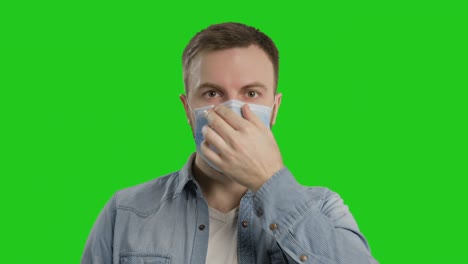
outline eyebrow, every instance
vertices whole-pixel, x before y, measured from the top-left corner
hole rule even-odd
[[[204,88],[206,89],[208,88],[212,88],[220,90],[224,90],[225,89],[221,86],[213,83],[207,82],[200,84],[197,88],[197,90]],[[259,82],[254,82],[243,86],[241,89],[242,90],[249,89],[247,88],[257,87],[267,90],[267,88],[263,83]]]

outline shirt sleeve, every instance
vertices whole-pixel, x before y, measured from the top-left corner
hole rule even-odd
[[[371,255],[366,239],[359,231],[356,221],[339,195],[325,188],[308,188],[300,185],[294,178],[287,168],[283,168],[272,176],[254,195],[254,209],[262,224],[262,228],[272,235],[287,258],[288,263],[312,263],[335,264],[341,263],[354,264],[378,263]]]
[[[115,221],[116,205],[116,199],[114,195],[109,202],[108,202],[100,213],[95,223],[87,240],[83,254],[81,260],[81,264],[112,264],[113,246],[113,237]]]

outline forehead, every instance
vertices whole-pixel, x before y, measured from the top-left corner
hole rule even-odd
[[[255,45],[249,45],[251,46],[203,52],[195,57],[192,65],[191,76],[193,88],[204,82],[211,82],[227,88],[231,87],[234,88],[241,87],[246,84],[254,82],[260,82],[270,89],[273,89],[274,83],[274,70],[273,65],[266,53],[262,49]]]

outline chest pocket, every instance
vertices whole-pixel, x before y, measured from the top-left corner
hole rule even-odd
[[[140,253],[133,252],[129,253],[124,253],[120,255],[120,264],[169,264],[171,263],[170,258],[169,256],[165,256],[156,254],[146,253]]]

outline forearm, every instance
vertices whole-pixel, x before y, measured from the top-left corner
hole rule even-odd
[[[274,237],[290,263],[309,263],[313,262],[326,263],[345,263],[349,264],[356,263],[377,263],[371,256],[365,239],[359,230],[353,217],[338,195],[324,188],[307,188],[298,184],[286,167],[278,172],[257,191],[254,198],[254,206],[265,230]]]

